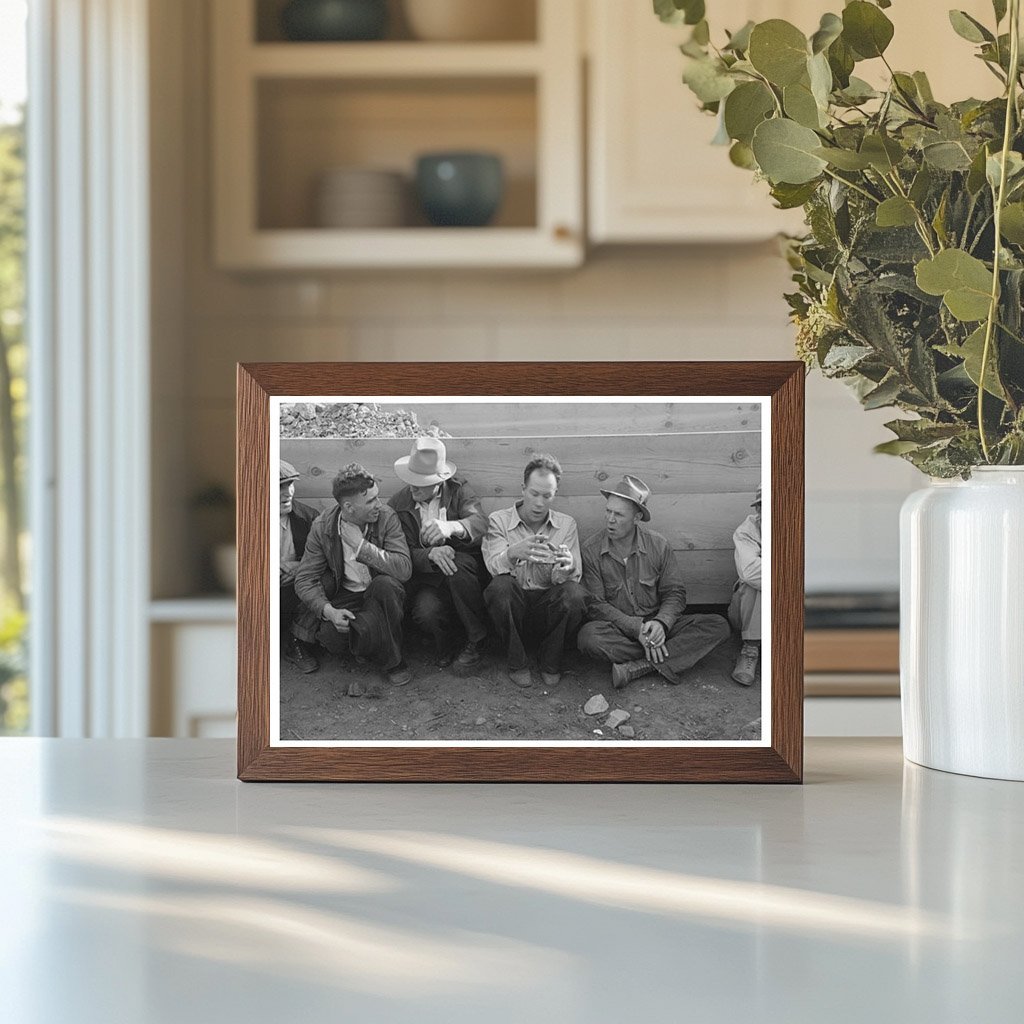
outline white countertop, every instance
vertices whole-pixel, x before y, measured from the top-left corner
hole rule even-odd
[[[0,1017],[10,1024],[269,1022],[627,1022],[1017,1022],[1024,1011],[1024,785],[948,775],[902,763],[898,740],[808,740],[806,786],[246,785],[235,782],[231,741],[0,740],[0,869],[4,887],[0,933]]]

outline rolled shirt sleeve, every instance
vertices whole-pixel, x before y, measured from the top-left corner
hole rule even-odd
[[[465,531],[465,536],[460,539],[465,547],[479,547],[488,529],[488,518],[484,512],[479,498],[471,486],[467,483],[463,483],[460,489],[460,502],[458,512],[458,521]]]
[[[486,533],[482,540],[481,549],[486,568],[492,576],[512,574],[512,566],[508,556],[509,542],[507,517],[496,511],[488,517]]]
[[[552,584],[559,584],[569,581],[580,582],[583,574],[581,553],[577,525],[575,519],[569,518],[569,523],[563,543],[570,548],[573,558],[573,567],[567,571],[556,567],[552,572]]]

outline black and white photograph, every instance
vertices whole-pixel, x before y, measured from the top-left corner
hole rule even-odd
[[[769,401],[756,398],[519,398],[323,396],[271,399],[271,479],[280,481],[279,503],[271,487],[271,737],[273,745],[427,744],[553,744],[763,745],[770,735],[770,594],[770,566],[762,567],[762,529],[770,537],[770,497],[763,449],[769,430]]]

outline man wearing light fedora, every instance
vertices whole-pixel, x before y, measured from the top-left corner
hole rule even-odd
[[[578,647],[586,655],[612,663],[612,685],[617,689],[643,676],[656,672],[673,684],[679,683],[679,674],[697,663],[729,636],[729,626],[720,615],[684,615],[686,591],[674,551],[665,537],[641,525],[650,521],[649,489],[638,477],[627,475],[614,487],[600,490],[605,499],[605,528],[588,539],[583,546],[583,583],[590,595],[588,612],[591,619],[579,631]]]
[[[301,475],[291,463],[280,460],[280,547],[279,551],[280,573],[280,643],[283,658],[307,674],[317,671],[319,664],[313,652],[318,624],[316,616],[299,598],[295,591],[295,579],[305,548],[310,528],[318,513],[314,508],[294,499],[295,484]]]
[[[406,485],[388,501],[401,523],[412,558],[412,577],[405,586],[413,621],[434,640],[438,666],[454,665],[457,672],[469,669],[478,663],[487,633],[487,614],[482,593],[486,574],[480,554],[481,541],[488,523],[477,494],[463,477],[456,475],[456,466],[448,461],[445,443],[434,437],[417,438],[409,455],[399,458],[394,465],[395,473]],[[460,649],[453,643],[460,625],[466,636]]]
[[[734,629],[741,634],[742,646],[731,677],[740,685],[749,686],[755,681],[761,646],[761,488],[758,487],[752,510],[733,534],[735,564],[738,576],[729,609],[729,619]]]

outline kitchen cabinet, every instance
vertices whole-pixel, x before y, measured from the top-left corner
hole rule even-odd
[[[280,38],[274,0],[220,0],[211,7],[213,41],[212,116],[214,248],[217,265],[229,269],[276,269],[366,267],[532,267],[577,265],[583,258],[581,53],[578,4],[558,0],[520,0],[535,5],[535,38],[482,42],[421,42],[404,36],[369,42],[293,42]],[[351,228],[319,227],[313,198],[324,175],[339,168],[399,172],[410,182],[418,154],[467,150],[493,152],[504,161],[505,195],[495,222],[487,227],[431,227],[418,212],[410,194],[403,227]]]
[[[750,173],[730,164],[726,148],[709,145],[717,127],[714,119],[700,112],[693,96],[680,80],[684,62],[677,46],[689,36],[689,27],[664,25],[653,15],[650,3],[618,0],[588,0],[588,225],[592,243],[751,241],[803,230],[802,212],[775,210],[765,183],[754,182]],[[972,96],[995,96],[999,84],[972,55],[972,46],[954,34],[944,8],[923,0],[903,0],[885,11],[895,24],[895,37],[887,56],[895,68],[927,71],[937,98],[945,102]],[[809,35],[817,28],[822,12],[843,7],[823,0],[709,0],[707,7],[713,40],[753,19],[785,18]],[[888,75],[878,60],[859,63],[857,74],[879,85]],[[971,0],[959,6],[989,24],[993,15],[989,0]]]

